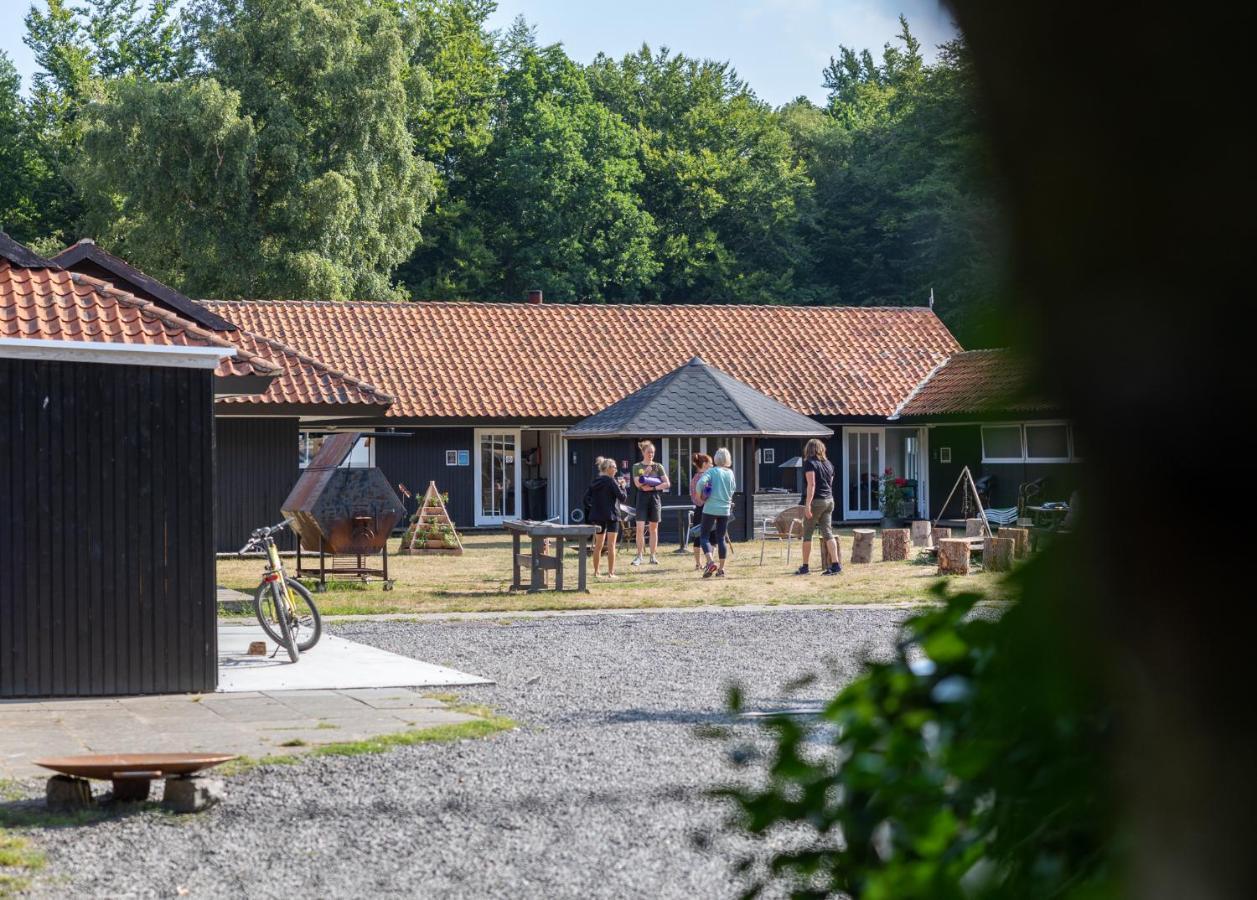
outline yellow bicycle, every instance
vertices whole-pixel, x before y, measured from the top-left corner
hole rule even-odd
[[[267,559],[267,568],[258,587],[254,593],[254,607],[259,622],[267,635],[286,650],[292,662],[298,662],[301,652],[312,649],[321,637],[321,617],[309,592],[300,582],[287,577],[273,536],[286,528],[292,520],[288,519],[279,524],[254,530],[250,539],[239,551],[241,555],[254,549],[264,549]]]

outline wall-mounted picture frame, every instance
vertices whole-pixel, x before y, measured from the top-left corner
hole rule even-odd
[[[458,451],[454,450],[447,450],[445,453],[445,464],[448,466],[456,466],[459,464],[458,459]]]
[[[457,465],[462,466],[470,466],[470,450],[459,450],[457,453]]]
[[[761,462],[764,464],[775,464],[775,448],[762,448],[761,453],[762,453]]]
[[[952,460],[951,447],[939,447],[939,459],[940,463],[951,463]]]

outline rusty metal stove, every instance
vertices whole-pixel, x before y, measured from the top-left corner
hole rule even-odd
[[[292,527],[298,533],[297,577],[318,577],[317,591],[325,591],[328,575],[349,576],[365,581],[373,577],[383,579],[385,591],[394,587],[388,573],[387,543],[394,527],[404,514],[402,502],[378,468],[340,468],[362,435],[358,432],[345,432],[329,436],[291,491],[282,508],[283,514],[293,520]],[[303,568],[303,551],[319,554],[318,568]]]

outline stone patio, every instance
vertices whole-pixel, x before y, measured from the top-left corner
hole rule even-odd
[[[445,703],[405,688],[370,688],[339,690],[304,690],[37,701],[0,701],[0,779],[21,779],[50,774],[30,761],[39,757],[85,753],[126,752],[224,752],[256,757],[300,753],[316,745],[360,740],[395,732],[471,721],[475,717],[446,708]],[[299,740],[305,745],[283,746]]]

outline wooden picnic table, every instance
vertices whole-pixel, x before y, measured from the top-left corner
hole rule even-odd
[[[502,523],[512,537],[512,591],[522,590],[521,567],[526,566],[531,572],[527,592],[532,593],[545,590],[545,571],[555,571],[554,591],[564,590],[564,541],[573,540],[578,548],[578,591],[587,592],[587,547],[596,530],[594,525],[566,525],[542,521],[512,520]],[[521,553],[521,539],[527,535],[531,541],[530,553]],[[545,542],[551,539],[555,540],[555,555],[551,556],[545,553]]]

